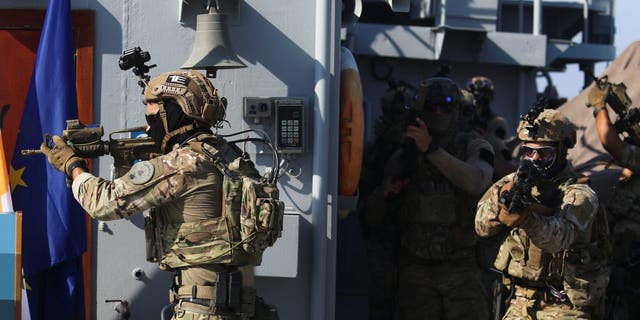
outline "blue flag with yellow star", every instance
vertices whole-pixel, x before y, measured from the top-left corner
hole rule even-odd
[[[12,160],[14,190],[12,194],[15,209],[23,212],[23,249],[22,253],[23,267],[26,283],[31,288],[27,290],[31,319],[84,319],[84,299],[81,255],[86,249],[86,229],[84,213],[67,186],[65,175],[51,167],[44,156],[22,156],[19,150],[38,148],[47,133],[59,135],[66,126],[65,119],[76,119],[78,115],[77,106],[73,36],[72,34],[70,0],[50,0],[48,6],[37,53],[33,72]]]

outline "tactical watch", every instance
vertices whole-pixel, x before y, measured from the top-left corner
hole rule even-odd
[[[67,168],[67,170],[69,178],[72,178],[72,173],[75,168],[80,168],[84,169],[85,172],[89,172],[89,171],[86,165],[86,161],[82,160],[81,160],[71,163]]]

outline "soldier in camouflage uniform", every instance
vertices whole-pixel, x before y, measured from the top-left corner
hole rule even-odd
[[[511,160],[512,160],[511,154],[508,149],[505,143],[507,131],[507,124],[505,119],[494,112],[491,107],[495,92],[493,83],[489,78],[482,76],[476,76],[469,80],[467,86],[467,90],[472,93],[475,99],[475,112],[471,121],[471,126],[481,134],[492,146],[495,152],[494,167],[494,181],[516,170],[515,167]]]
[[[603,146],[612,156],[617,163],[625,168],[621,180],[616,186],[607,208],[611,218],[613,250],[613,266],[610,285],[608,289],[607,315],[609,319],[640,319],[640,306],[637,302],[640,296],[640,177],[634,172],[640,172],[640,151],[639,146],[623,142],[609,117],[609,113],[605,105],[606,89],[593,86],[588,95],[589,105],[594,108],[593,113],[596,119],[596,125],[600,140]]]
[[[150,160],[136,163],[126,175],[111,181],[96,177],[87,171],[85,160],[76,156],[73,150],[58,136],[53,137],[54,149],[43,143],[41,149],[47,156],[50,163],[73,180],[72,188],[75,198],[92,217],[99,220],[112,220],[125,218],[151,208],[150,216],[145,219],[145,231],[147,240],[148,260],[158,262],[161,269],[174,272],[174,282],[170,292],[170,298],[175,305],[173,319],[197,320],[240,319],[278,319],[275,309],[262,303],[249,283],[252,279],[242,277],[238,268],[248,264],[238,259],[230,246],[231,242],[225,215],[223,216],[222,175],[210,156],[202,152],[204,142],[210,141],[214,145],[220,145],[221,138],[212,135],[211,126],[218,126],[225,117],[226,101],[206,78],[198,72],[176,71],[162,74],[149,82],[144,93],[149,136],[155,141],[162,155]]]
[[[473,218],[477,197],[491,183],[493,156],[491,146],[484,140],[468,133],[461,133],[458,128],[458,118],[461,96],[458,88],[449,78],[430,78],[420,85],[406,129],[404,143],[391,157],[386,165],[382,184],[372,193],[367,202],[367,214],[375,216],[393,216],[399,225],[399,277],[395,319],[487,319],[489,315],[487,301],[477,277],[480,269],[476,260],[476,236],[473,231]]]
[[[459,127],[461,132],[470,132],[476,129],[473,126],[473,122],[476,116],[476,104],[474,95],[469,91],[465,89],[461,89],[461,105],[459,117]]]
[[[508,229],[508,235],[502,244],[494,263],[495,268],[503,272],[509,303],[503,319],[603,319],[605,289],[608,282],[607,256],[608,244],[608,230],[604,212],[598,209],[598,199],[595,193],[588,185],[588,179],[574,172],[566,158],[567,152],[576,142],[575,126],[559,111],[547,109],[537,115],[531,122],[521,121],[518,130],[518,136],[524,143],[522,150],[522,161],[529,164],[532,168],[527,177],[523,175],[525,165],[516,173],[508,175],[497,182],[488,190],[478,204],[475,222],[476,233],[483,237],[493,236],[504,229]],[[512,205],[517,199],[521,206]],[[526,181],[530,188],[524,187]]]
[[[383,320],[392,319],[394,314],[397,288],[398,225],[394,215],[385,213],[380,216],[376,215],[377,211],[371,212],[366,210],[363,200],[359,205],[359,213],[367,243],[367,251],[369,278],[368,287],[369,320]],[[388,89],[381,98],[381,105],[382,113],[373,125],[374,131],[374,141],[367,145],[364,157],[361,179],[359,185],[360,199],[366,199],[381,182],[383,178],[384,165],[394,151],[400,146],[405,128],[403,122],[408,107],[412,104],[415,93],[415,87],[402,81],[390,81]]]

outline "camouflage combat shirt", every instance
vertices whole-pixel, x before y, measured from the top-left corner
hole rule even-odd
[[[560,188],[561,200],[554,208],[554,215],[544,216],[534,213],[530,214],[523,222],[520,228],[524,230],[533,243],[541,249],[550,253],[555,253],[568,248],[572,244],[577,241],[589,241],[591,226],[598,209],[598,199],[594,191],[586,184],[570,184],[564,188]],[[510,174],[498,181],[487,191],[479,202],[475,220],[475,230],[480,237],[489,237],[497,234],[505,225],[497,219],[499,210],[498,203],[499,191],[507,183],[513,181],[515,174]],[[576,176],[568,165],[563,171],[550,181],[551,188],[559,186]],[[534,188],[532,195],[537,201],[540,194],[534,195],[538,188]]]
[[[187,147],[177,147],[169,153],[150,160],[136,163],[127,174],[112,181],[106,180],[88,173],[84,173],[75,178],[72,186],[74,196],[84,209],[94,218],[100,220],[111,220],[125,218],[133,214],[152,208],[156,208],[156,216],[161,224],[172,224],[197,221],[221,216],[222,176],[209,159]]]

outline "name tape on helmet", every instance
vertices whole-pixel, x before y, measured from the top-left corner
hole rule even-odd
[[[166,93],[176,95],[183,95],[187,92],[187,88],[183,87],[172,86],[164,84],[161,84],[153,88],[153,94],[158,95],[162,93]]]
[[[173,83],[182,85],[187,86],[190,81],[190,79],[189,78],[185,76],[175,75],[169,75],[166,80],[165,82],[168,83]]]

